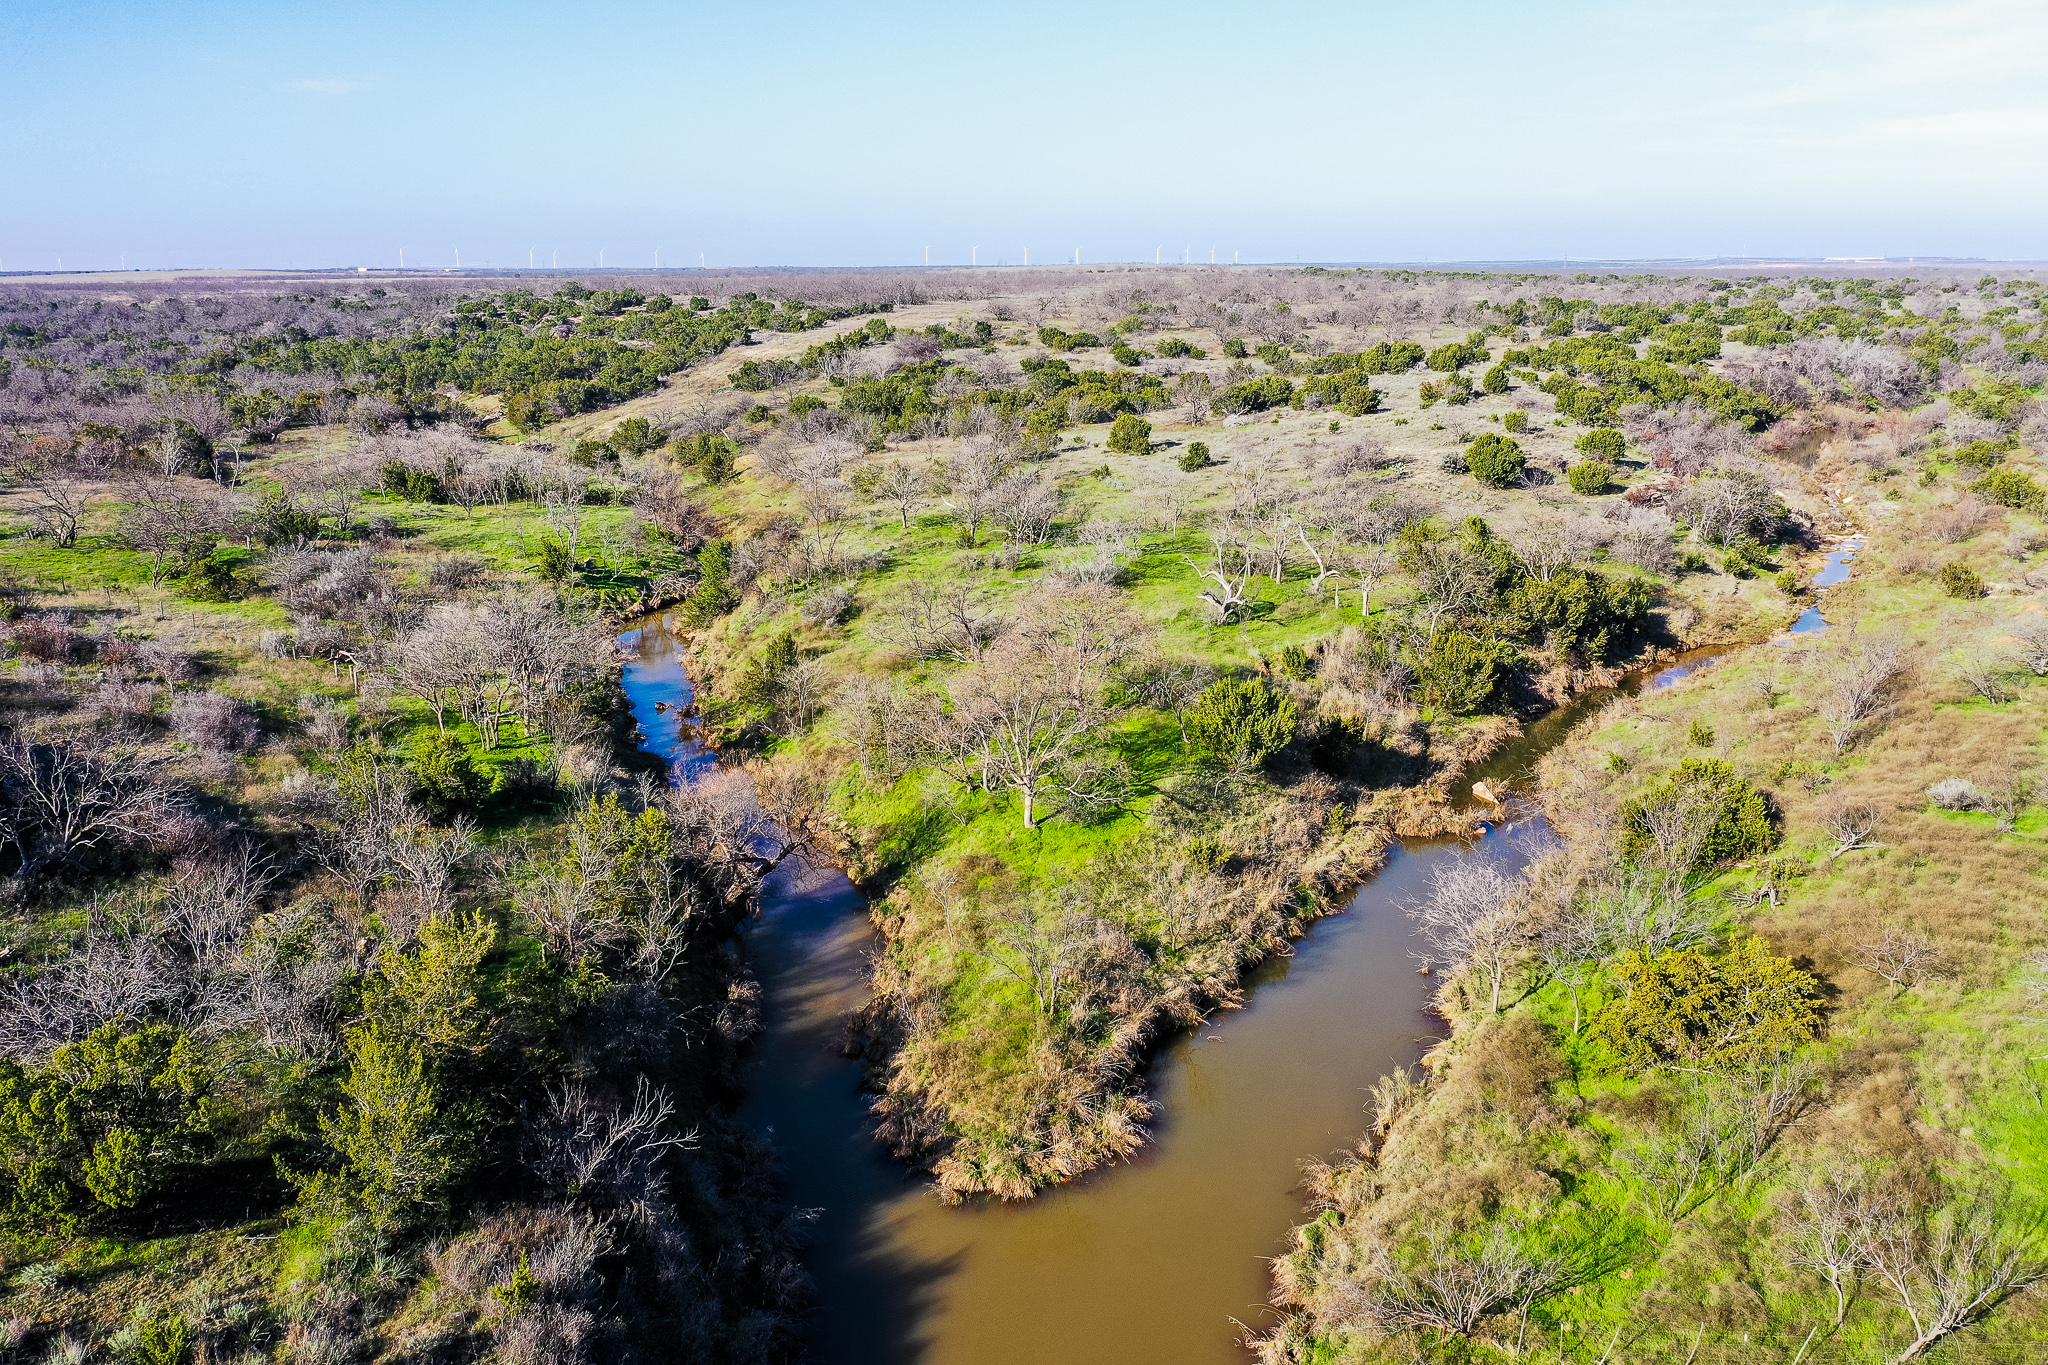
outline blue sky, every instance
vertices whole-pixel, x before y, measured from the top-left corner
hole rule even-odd
[[[875,4],[499,4],[15,3],[0,13],[0,37],[11,57],[0,162],[0,269],[186,265],[320,266],[464,264],[605,263],[868,265],[992,262],[1169,258],[1258,261],[1660,257],[1722,254],[2048,256],[2048,3],[1984,0],[1917,6],[1467,4]]]

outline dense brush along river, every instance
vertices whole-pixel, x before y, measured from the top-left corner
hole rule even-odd
[[[755,1045],[742,1119],[771,1139],[785,1164],[792,1202],[817,1211],[807,1264],[818,1286],[811,1359],[825,1365],[1245,1365],[1242,1332],[1267,1325],[1268,1264],[1301,1216],[1300,1162],[1349,1150],[1364,1131],[1368,1087],[1389,1069],[1414,1062],[1441,1025],[1424,1010],[1432,979],[1419,974],[1407,905],[1426,895],[1431,869],[1448,859],[1483,858],[1518,867],[1552,840],[1535,810],[1516,804],[1478,839],[1398,844],[1384,870],[1356,893],[1346,913],[1317,922],[1295,948],[1252,973],[1243,1006],[1165,1044],[1149,1066],[1150,1095],[1159,1103],[1151,1144],[1136,1157],[1025,1202],[947,1207],[872,1141],[859,1063],[842,1056],[846,1015],[865,1001],[865,957],[876,945],[863,898],[836,869],[784,867],[771,881],[748,948],[766,991],[765,1032]],[[653,616],[618,638],[627,659],[624,684],[648,750],[673,762],[678,781],[695,781],[715,763],[688,729],[692,688],[667,617]],[[1519,779],[1613,691],[1588,696],[1531,724],[1526,734],[1471,775],[1498,784]],[[1628,691],[1669,684],[1722,651],[1700,651],[1655,674],[1628,679]]]

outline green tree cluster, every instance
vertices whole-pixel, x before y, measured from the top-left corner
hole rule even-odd
[[[1252,772],[1293,737],[1297,709],[1292,699],[1256,679],[1218,681],[1201,693],[1187,713],[1185,726],[1191,747],[1228,771]]]
[[[1761,938],[1751,938],[1718,959],[1694,948],[1670,950],[1652,957],[1631,949],[1613,967],[1616,993],[1594,1018],[1593,1033],[1633,1067],[1677,1066],[1752,1067],[1774,1061],[1815,1037],[1821,1020],[1818,981],[1787,958],[1773,954]]]
[[[1621,816],[1623,856],[1635,861],[1656,854],[1659,832],[1696,825],[1701,829],[1688,866],[1701,869],[1768,852],[1777,844],[1779,836],[1769,798],[1737,773],[1727,760],[1697,757],[1685,759],[1670,777],[1624,805]]]
[[[118,1216],[146,1208],[206,1153],[215,1118],[213,1067],[196,1039],[166,1026],[108,1023],[79,1042],[59,1047],[44,1066],[31,1069],[11,1060],[0,1060],[0,1178],[5,1178],[6,1217],[15,1227],[35,1232],[68,1232],[84,1226],[103,1226]]]
[[[1467,465],[1475,477],[1490,487],[1505,488],[1518,483],[1528,462],[1517,441],[1490,431],[1476,436],[1464,452]]]

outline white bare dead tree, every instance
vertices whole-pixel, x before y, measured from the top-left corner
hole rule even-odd
[[[1885,925],[1877,938],[1856,945],[1848,956],[1853,964],[1872,973],[1890,984],[1892,995],[1934,977],[1940,970],[1942,951],[1925,932],[1896,925]]]
[[[1902,675],[1906,667],[1904,645],[1898,637],[1886,635],[1850,641],[1818,653],[1813,666],[1819,694],[1814,705],[1831,739],[1835,755],[1840,756],[1861,728],[1885,715],[1890,710],[1893,685]]]
[[[1432,871],[1430,896],[1408,910],[1436,960],[1475,972],[1490,985],[1491,1011],[1498,1013],[1504,984],[1533,941],[1533,927],[1522,901],[1522,884],[1491,863],[1477,859],[1459,859],[1441,864]]]
[[[2015,1294],[2048,1277],[2038,1220],[2000,1191],[1954,1195],[1929,1207],[1911,1205],[1899,1197],[1873,1197],[1861,1210],[1855,1227],[1865,1271],[1909,1318],[1915,1337],[1894,1358],[1895,1365],[1920,1359],[1938,1342],[1983,1318]]]
[[[1871,838],[1883,821],[1883,814],[1877,805],[1869,800],[1837,794],[1821,802],[1816,811],[1817,818],[1834,847],[1826,859],[1832,861],[1852,851],[1885,847]]]

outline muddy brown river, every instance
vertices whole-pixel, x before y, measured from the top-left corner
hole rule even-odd
[[[1364,1130],[1368,1087],[1392,1067],[1413,1062],[1436,1032],[1404,907],[1424,894],[1431,867],[1448,858],[1481,857],[1517,866],[1550,842],[1541,819],[1526,811],[1469,842],[1407,842],[1340,915],[1318,922],[1297,946],[1252,974],[1245,1005],[1167,1043],[1152,1060],[1148,1079],[1159,1108],[1150,1145],[1136,1158],[1024,1203],[946,1207],[871,1142],[858,1064],[841,1056],[845,1015],[864,1001],[864,957],[874,947],[864,901],[834,869],[786,869],[773,880],[747,946],[766,989],[766,1029],[751,1060],[743,1120],[772,1139],[786,1166],[792,1200],[817,1212],[807,1264],[819,1287],[811,1359],[836,1365],[1246,1365],[1242,1334],[1267,1324],[1268,1265],[1301,1215],[1299,1163],[1347,1150]],[[655,616],[618,638],[628,657],[625,684],[648,749],[677,763],[678,780],[693,780],[714,762],[687,730],[691,689],[677,636]],[[1612,692],[1542,717],[1474,776],[1512,784]],[[1627,687],[1664,686],[1710,661],[1718,651],[1701,651]]]

